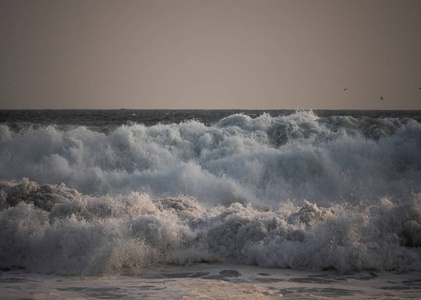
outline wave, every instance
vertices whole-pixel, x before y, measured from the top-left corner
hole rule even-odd
[[[211,127],[197,121],[183,122],[179,124],[160,124],[148,127],[137,124],[119,127],[109,134],[93,131],[81,126],[65,131],[49,126],[34,129],[29,128],[17,134],[10,131],[6,125],[0,125],[0,180],[18,180],[24,177],[41,184],[64,184],[85,194],[95,195],[114,194],[126,194],[132,191],[149,194],[154,197],[188,195],[197,198],[201,203],[226,204],[237,202],[267,205],[284,201],[288,199],[307,200],[320,204],[344,199],[350,201],[389,195],[399,196],[420,191],[421,173],[421,124],[411,119],[356,119],[348,116],[320,118],[310,111],[302,111],[288,116],[274,117],[264,114],[255,118],[239,114],[232,115],[221,120]]]
[[[333,269],[343,272],[367,270],[421,270],[421,124],[413,118],[378,118],[342,116],[319,116],[311,111],[299,111],[289,115],[277,116],[262,114],[253,118],[243,114],[232,114],[210,125],[197,120],[147,126],[139,124],[120,125],[109,131],[96,131],[85,126],[24,126],[18,131],[6,124],[0,126],[0,269],[20,267],[30,270],[70,274],[94,274],[130,269],[135,270],[157,264],[185,264],[203,261],[215,261],[297,269]]]
[[[276,209],[258,209],[250,205],[237,203],[227,206],[205,207],[192,198],[187,197],[152,199],[146,194],[132,193],[128,195],[94,197],[81,194],[63,185],[54,186],[50,185],[42,186],[25,179],[17,183],[1,182],[1,204],[8,207],[0,213],[0,267],[4,270],[20,267],[31,271],[52,272],[59,274],[82,274],[89,275],[128,270],[138,270],[158,264],[185,264],[214,261],[274,267],[319,270],[333,269],[342,273],[366,270],[396,270],[400,271],[421,270],[421,194],[414,195],[406,202],[397,203],[385,197],[368,205],[351,206],[344,204],[333,204],[327,207],[321,207],[307,201],[299,207],[290,202],[281,203]]]

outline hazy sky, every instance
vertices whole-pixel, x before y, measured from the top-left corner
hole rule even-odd
[[[212,109],[297,109],[301,108],[322,109],[421,109],[421,11],[421,0],[280,0],[276,1],[256,0],[158,0],[154,1],[98,0],[0,0],[0,108],[61,108]]]

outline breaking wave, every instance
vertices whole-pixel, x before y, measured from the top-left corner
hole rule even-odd
[[[119,126],[107,133],[77,125],[65,129],[55,126],[24,126],[17,132],[5,124],[0,126],[0,268],[7,269],[19,267],[34,271],[74,274],[96,274],[130,269],[134,270],[158,264],[186,264],[204,261],[217,261],[273,267],[320,270],[333,269],[343,272],[370,270],[421,270],[421,124],[412,118],[377,118],[342,116],[319,117],[311,111],[299,111],[289,115],[274,117],[266,113],[254,118],[243,114],[233,114],[211,125],[195,120],[169,124],[144,125],[135,123]]]

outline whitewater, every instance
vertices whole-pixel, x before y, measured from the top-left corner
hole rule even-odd
[[[235,292],[235,298],[299,298],[338,297],[358,299],[362,296],[407,298],[421,296],[421,142],[421,111],[210,111],[78,110],[15,111],[1,110],[0,118],[0,288],[10,299],[25,296],[43,299],[66,298],[168,298],[169,293],[175,298],[225,298]],[[134,282],[148,288],[133,289]],[[118,288],[109,289],[118,280]],[[76,278],[84,279],[74,286]]]

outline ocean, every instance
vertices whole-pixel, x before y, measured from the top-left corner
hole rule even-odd
[[[0,298],[9,299],[163,299],[283,299],[374,299],[421,298],[421,111],[241,110],[123,110],[0,110]]]

